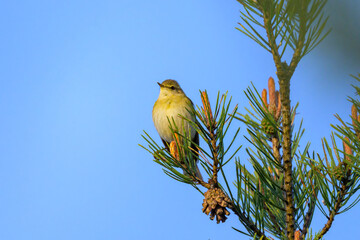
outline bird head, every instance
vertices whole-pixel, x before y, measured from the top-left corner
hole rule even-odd
[[[167,79],[161,83],[158,82],[158,84],[160,87],[160,94],[163,95],[168,96],[166,95],[171,95],[184,94],[183,90],[182,89],[177,81],[171,79]]]

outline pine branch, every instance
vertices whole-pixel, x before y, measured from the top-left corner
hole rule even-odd
[[[288,68],[286,64],[281,62],[281,58],[278,52],[276,41],[271,23],[271,19],[269,14],[266,9],[263,9],[264,19],[264,25],[267,33],[269,44],[271,47],[273,57],[277,70],[277,74],[279,79],[280,91],[280,97],[282,109],[282,113],[283,141],[283,156],[284,178],[284,187],[286,200],[285,204],[286,214],[286,229],[287,235],[289,240],[294,240],[294,226],[295,222],[294,213],[293,190],[292,179],[292,170],[291,147],[291,116],[290,109],[291,111],[290,102],[290,83],[291,73]],[[295,51],[298,55],[299,50]]]
[[[307,9],[306,11],[307,5],[305,1],[301,1],[301,9],[299,12],[299,17],[300,21],[299,25],[299,37],[297,43],[296,48],[293,54],[291,62],[289,66],[287,76],[289,79],[289,81],[295,70],[302,56],[302,54],[305,42],[305,37],[308,29],[306,27],[307,15],[306,17]],[[279,78],[280,80],[280,77],[278,73]]]
[[[316,196],[311,198],[309,206],[308,211],[305,216],[304,220],[304,224],[302,229],[301,232],[300,239],[298,240],[303,240],[305,237],[311,224],[312,218],[315,210],[316,202]]]
[[[314,240],[318,240],[322,238],[329,230],[330,229],[335,218],[335,215],[339,212],[343,202],[346,194],[347,194],[347,187],[346,185],[347,181],[341,183],[341,190],[338,195],[337,198],[337,200],[332,211],[329,212],[329,215],[328,220],[324,227],[323,228],[320,233],[315,236]]]
[[[283,155],[284,179],[284,187],[286,198],[285,207],[286,211],[286,215],[287,235],[289,240],[294,240],[294,226],[295,222],[294,215],[293,190],[292,177],[292,170],[291,147],[291,125],[290,102],[290,85],[289,81],[280,80],[280,91],[283,119],[282,117],[283,135]]]
[[[278,219],[276,217],[268,207],[264,201],[263,206],[264,204],[264,208],[270,217],[270,219],[272,223],[274,226],[275,230],[277,234],[277,235],[281,235],[283,232],[283,230],[279,225]]]
[[[266,240],[270,240],[270,239],[266,237],[265,233],[261,231],[251,219],[250,217],[245,214],[245,213],[240,211],[240,210],[234,202],[233,200],[231,203],[230,209],[235,213],[233,214],[237,215],[247,229],[254,233],[253,235],[256,235],[259,239]]]
[[[286,217],[286,231],[289,240],[294,240],[295,224],[293,190],[292,162],[291,151],[291,116],[290,93],[290,80],[295,70],[297,65],[301,58],[304,45],[304,41],[306,33],[306,27],[304,26],[306,23],[306,6],[304,1],[301,5],[302,9],[300,9],[299,17],[300,21],[299,28],[299,36],[291,62],[289,67],[285,62],[281,62],[281,57],[279,53],[274,34],[274,30],[271,21],[271,13],[269,9],[263,8],[261,9],[264,17],[264,24],[267,34],[269,45],[270,46],[277,71],[277,75],[279,79],[280,91],[280,96],[282,111],[283,143],[282,142],[283,150],[284,185],[286,203],[285,201]]]

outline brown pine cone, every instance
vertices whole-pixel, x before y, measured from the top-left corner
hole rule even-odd
[[[209,189],[204,195],[203,208],[202,210],[205,214],[210,215],[210,219],[213,220],[216,215],[216,219],[217,223],[224,222],[225,222],[227,218],[226,216],[230,215],[230,212],[225,208],[229,206],[230,200],[224,193],[221,189],[217,188],[212,188],[214,189]]]

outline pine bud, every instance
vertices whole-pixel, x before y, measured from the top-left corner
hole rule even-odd
[[[350,158],[351,157],[348,157],[353,155],[352,150],[348,144],[344,141],[343,140],[344,149],[346,156],[345,154],[345,159],[350,160]],[[349,139],[346,137],[345,139],[349,142]]]
[[[179,155],[178,150],[176,144],[175,140],[174,142],[173,140],[170,144],[169,149],[170,149],[170,153],[178,162],[179,160]]]
[[[204,91],[200,94],[202,94],[202,104],[203,102],[202,111],[204,115],[205,115],[207,127],[208,127],[214,123],[213,118],[213,117],[211,109],[210,104],[207,93]]]
[[[262,100],[266,108],[268,107],[267,96],[267,90],[265,89],[263,89],[262,94]]]
[[[358,115],[357,110],[354,104],[353,104],[351,108],[351,112],[352,120],[353,125],[355,126],[357,124],[355,124],[358,118]]]

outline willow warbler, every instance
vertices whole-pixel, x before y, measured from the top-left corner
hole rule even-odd
[[[177,81],[168,79],[158,84],[160,87],[160,93],[158,98],[154,105],[153,109],[152,114],[153,121],[156,129],[167,150],[169,150],[169,144],[174,141],[174,137],[169,125],[169,119],[172,124],[174,120],[180,134],[187,136],[191,135],[191,140],[199,146],[199,135],[191,125],[185,120],[178,115],[180,115],[195,122],[195,117],[190,112],[194,107],[192,101],[187,97]],[[196,165],[196,176],[202,179],[201,173]],[[193,149],[198,149],[193,145],[190,147]]]

